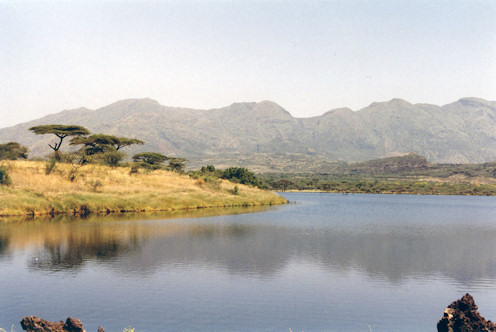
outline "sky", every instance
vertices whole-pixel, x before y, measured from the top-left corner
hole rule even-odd
[[[307,0],[295,1],[220,1],[8,1],[0,0],[0,128],[10,126],[64,110],[82,107],[97,109],[119,100],[131,98],[153,98],[163,105],[202,109],[220,108],[238,102],[272,100],[297,117],[318,116],[334,108],[347,107],[358,110],[374,102],[401,98],[413,103],[449,104],[463,97],[475,97],[496,101],[496,0],[405,1],[356,1],[352,0],[320,1]]]

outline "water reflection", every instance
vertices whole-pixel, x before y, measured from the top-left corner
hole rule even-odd
[[[86,262],[91,260],[104,261],[117,257],[128,251],[139,250],[138,238],[132,235],[126,238],[118,238],[112,235],[102,235],[99,229],[94,229],[89,231],[89,235],[81,232],[68,232],[67,238],[47,239],[44,243],[43,249],[37,252],[35,257],[32,257],[28,262],[29,269],[50,271],[77,270]]]
[[[10,238],[6,235],[0,233],[0,257],[2,257],[5,253],[6,255],[9,246]]]
[[[247,222],[242,220],[231,222],[213,222],[209,219],[156,220],[141,222],[99,222],[95,220],[64,222],[11,223],[0,226],[0,262],[11,252],[24,249],[32,250],[32,255],[27,264],[32,271],[69,271],[76,272],[89,262],[96,262],[120,273],[131,274],[150,274],[167,265],[183,265],[198,264],[222,269],[232,274],[269,276],[281,270],[290,262],[295,260],[308,260],[317,262],[325,268],[344,271],[358,268],[374,278],[386,278],[393,282],[400,282],[408,278],[440,274],[463,283],[469,283],[478,279],[496,279],[496,230],[458,225],[451,227],[434,228],[430,231],[408,227],[392,227],[388,231],[360,230],[355,231],[329,228],[309,228],[275,225],[265,222],[253,222],[253,218]]]

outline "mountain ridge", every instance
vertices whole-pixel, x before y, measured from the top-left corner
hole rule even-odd
[[[321,115],[304,118],[293,117],[288,111],[273,101],[249,102],[234,103],[225,107],[205,110],[165,106],[150,98],[121,100],[94,110],[83,108],[67,110],[14,126],[0,129],[0,142],[16,141],[29,147],[33,156],[42,156],[51,152],[46,143],[51,140],[49,136],[36,136],[27,130],[31,126],[54,123],[83,125],[94,133],[105,133],[141,139],[147,143],[142,147],[133,147],[127,152],[156,151],[169,155],[183,156],[198,164],[205,160],[212,160],[217,156],[226,159],[228,155],[276,154],[302,154],[318,160],[360,161],[400,155],[412,152],[425,156],[430,162],[484,162],[496,160],[496,102],[472,97],[465,97],[447,105],[416,104],[397,98],[384,102],[375,102],[357,111],[346,108],[331,109]]]

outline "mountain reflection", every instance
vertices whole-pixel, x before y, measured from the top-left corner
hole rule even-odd
[[[345,270],[358,269],[375,278],[386,278],[395,283],[413,277],[440,274],[462,282],[470,282],[477,279],[496,279],[496,232],[494,228],[486,229],[471,228],[460,225],[444,228],[437,228],[428,232],[399,227],[379,232],[371,230],[364,231],[336,230],[329,228],[312,228],[277,226],[269,226],[262,223],[205,223],[200,219],[176,221],[114,222],[48,222],[13,224],[5,224],[0,227],[0,261],[7,258],[7,253],[28,249],[32,252],[27,263],[31,271],[77,271],[88,262],[97,262],[113,270],[127,274],[150,274],[168,266],[177,266],[195,264],[222,269],[231,274],[269,276],[280,271],[290,262],[296,259],[317,262],[325,269]]]

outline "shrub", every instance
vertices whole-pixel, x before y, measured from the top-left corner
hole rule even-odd
[[[263,187],[261,183],[256,177],[254,173],[245,168],[236,167],[232,167],[223,171],[221,178],[227,179],[232,182],[235,182],[243,184],[247,184],[259,187]]]
[[[203,173],[212,173],[216,171],[214,166],[212,165],[208,165],[206,166],[202,166],[200,172]]]
[[[134,174],[138,174],[139,173],[139,169],[140,165],[136,163],[132,163],[134,164],[131,164],[130,172],[129,173],[130,175]]]
[[[103,183],[99,180],[93,180],[95,181],[90,181],[86,183],[90,189],[91,190],[94,192],[99,192],[100,188],[103,187]]]
[[[119,163],[124,159],[125,155],[124,153],[117,151],[108,151],[97,155],[99,158],[101,163],[108,166],[115,167],[119,166]]]
[[[220,179],[214,176],[211,176],[207,175],[200,179],[200,180],[204,180],[201,182],[204,183],[208,185],[208,187],[213,189],[216,190],[220,189],[221,181]]]
[[[0,185],[10,185],[11,183],[10,177],[9,176],[7,172],[4,168],[0,168]]]
[[[23,159],[27,159],[28,151],[30,150],[24,146],[23,146],[16,142],[9,142],[5,144],[0,144],[0,160],[4,159],[11,160]]]
[[[48,175],[55,169],[56,164],[56,160],[57,159],[53,158],[49,160],[48,160],[45,165],[45,174]]]

